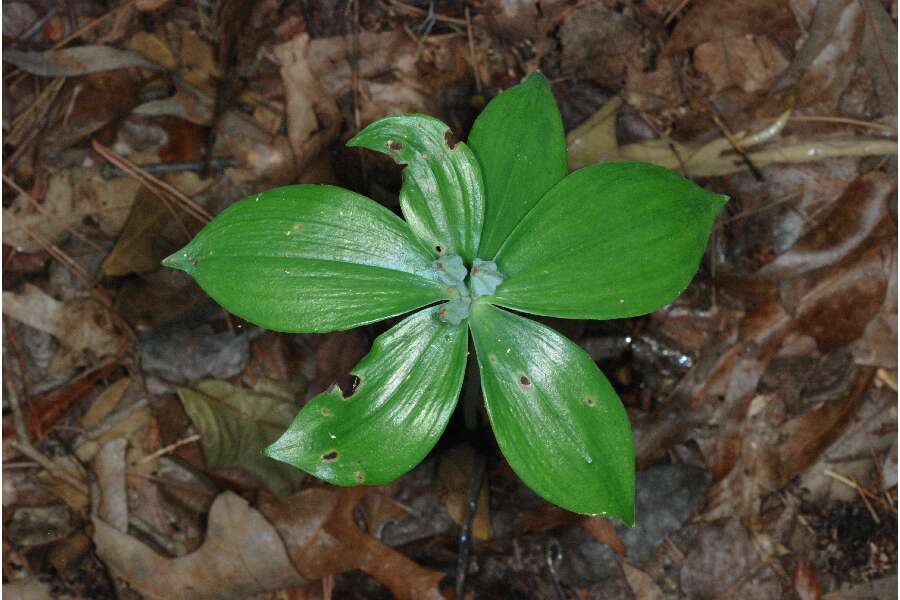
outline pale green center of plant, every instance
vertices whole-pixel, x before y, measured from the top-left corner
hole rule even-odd
[[[446,285],[452,299],[443,305],[438,312],[439,319],[452,325],[457,325],[469,316],[472,302],[480,297],[493,295],[497,288],[503,280],[502,275],[493,261],[485,261],[475,257],[471,269],[467,270],[461,257],[457,255],[449,255],[441,257],[434,261],[432,265],[440,281]]]

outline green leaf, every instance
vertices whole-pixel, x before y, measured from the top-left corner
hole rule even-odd
[[[300,411],[287,431],[265,451],[268,456],[288,463],[330,483],[345,486],[364,484],[377,485],[389,482],[410,470],[426,456],[442,433],[455,407],[462,383],[467,355],[467,324],[451,325],[441,322],[436,316],[441,307],[432,307],[412,315],[376,339],[371,351],[352,371],[360,380],[353,393],[345,398],[337,386],[315,397]]]
[[[290,423],[295,411],[293,396],[304,389],[306,385],[294,385],[293,394],[278,393],[262,379],[254,391],[234,386],[224,381],[206,380],[196,382],[193,388],[180,387],[177,391],[183,405],[195,428],[199,432],[207,464],[212,468],[239,468],[256,478],[275,494],[282,496],[291,494],[298,489],[304,474],[262,455],[260,451],[277,438]]]
[[[631,526],[634,521],[634,449],[628,417],[618,397],[608,381],[588,355],[575,344],[551,329],[530,320],[482,303],[475,303],[470,321],[480,369],[485,405],[498,443],[509,464],[526,485],[549,501],[574,512],[618,517]]]
[[[728,197],[708,192],[686,179],[666,169],[645,163],[625,162],[593,165],[572,173],[547,193],[504,243],[495,260],[504,280],[495,293],[492,303],[527,312],[566,318],[609,319],[642,315],[666,305],[684,290],[697,270],[715,219]]]
[[[412,230],[426,248],[435,254],[458,254],[468,263],[473,257],[478,246],[482,228],[484,206],[482,175],[477,159],[466,144],[458,143],[452,147],[448,143],[449,127],[438,119],[423,115],[400,115],[375,121],[348,142],[348,146],[363,147],[391,155],[398,163],[407,165],[403,172],[403,184],[400,194],[400,202],[403,213]]]
[[[484,179],[486,196],[484,222],[478,256],[487,259],[492,259],[509,234],[547,191],[567,175],[567,146],[561,117],[548,82],[540,73],[534,72],[522,83],[505,91],[493,99],[478,117],[473,125],[468,142],[480,163]]]
[[[431,256],[418,245],[405,222],[370,199],[334,186],[297,185],[273,189],[244,199],[229,207],[205,227],[188,246],[166,259],[162,264],[189,272],[212,298],[234,314],[268,329],[287,332],[324,332],[347,329],[394,316],[448,297],[445,286],[434,279]]]

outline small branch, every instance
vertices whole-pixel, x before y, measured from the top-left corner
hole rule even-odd
[[[133,466],[144,464],[170,453],[181,446],[189,444],[200,440],[201,436],[198,434],[194,434],[166,446],[132,463]]]

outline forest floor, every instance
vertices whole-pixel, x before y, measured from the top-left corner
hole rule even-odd
[[[467,599],[776,599],[897,598],[897,0],[596,0],[348,1],[12,0],[3,2],[3,593],[22,599],[61,598],[453,598],[460,525],[477,451],[487,460],[466,584]],[[396,210],[401,168],[383,156],[343,146],[361,127],[384,115],[418,111],[442,118],[462,140],[486,101],[537,68],[549,78],[568,133],[571,168],[607,160],[649,160],[671,168],[732,199],[718,219],[701,271],[680,299],[647,317],[601,322],[545,320],[585,348],[620,392],[634,427],[637,462],[637,527],[569,513],[545,503],[518,481],[489,433],[473,447],[458,416],[425,462],[389,486],[342,489],[261,460],[257,452],[284,427],[261,407],[281,402],[293,411],[347,374],[391,322],[328,335],[287,335],[264,331],[222,311],[186,274],[158,267],[160,259],[185,244],[210,218],[241,197],[292,182],[329,182],[348,187]]]

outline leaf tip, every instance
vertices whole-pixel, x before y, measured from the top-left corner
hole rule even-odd
[[[166,257],[161,261],[161,265],[166,267],[184,271],[190,274],[192,273],[197,264],[197,260],[196,255],[191,246],[189,245]]]

